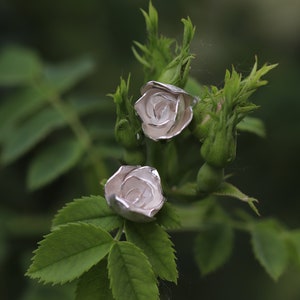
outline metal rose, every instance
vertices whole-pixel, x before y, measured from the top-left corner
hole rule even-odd
[[[121,166],[113,176],[109,178],[105,185],[105,197],[109,206],[113,208],[117,213],[130,220],[140,222],[149,222],[155,220],[154,216],[162,207],[165,201],[162,192],[160,177],[156,169],[148,166]]]
[[[142,121],[142,128],[145,134],[150,138],[154,140],[165,139],[169,139],[178,134],[191,122],[193,115],[192,104],[197,100],[181,88],[169,84],[165,84],[155,81],[149,81],[141,90],[142,95],[136,102],[134,106],[135,109]]]

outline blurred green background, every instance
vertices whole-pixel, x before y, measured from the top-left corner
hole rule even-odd
[[[191,50],[197,55],[192,65],[191,73],[200,83],[222,85],[225,69],[234,65],[239,72],[247,74],[254,62],[255,54],[260,62],[279,63],[278,67],[267,76],[269,84],[254,95],[254,102],[262,106],[256,114],[265,121],[268,137],[264,139],[244,133],[239,138],[237,159],[227,171],[236,174],[231,181],[246,193],[260,199],[259,209],[264,217],[273,216],[278,218],[290,228],[300,227],[300,200],[298,195],[300,159],[300,106],[299,91],[300,69],[300,2],[296,0],[156,0],[152,0],[159,13],[160,32],[164,35],[180,40],[182,32],[181,18],[189,15],[196,27],[196,34]],[[131,53],[132,40],[145,41],[145,23],[139,8],[148,9],[148,0],[95,0],[75,1],[1,0],[0,5],[0,46],[15,44],[33,48],[47,62],[56,63],[89,54],[97,61],[96,71],[80,84],[78,89],[86,90],[102,98],[115,90],[121,76],[127,77],[128,73],[132,74],[132,87],[137,96],[142,83],[142,70]],[[0,210],[0,300],[72,299],[73,286],[61,287],[40,286],[23,275],[30,262],[31,252],[36,248],[36,244],[49,230],[51,216],[66,202],[91,192],[83,183],[80,169],[76,168],[44,188],[31,192],[26,187],[26,167],[34,151],[8,166],[0,165],[0,189],[1,193]],[[300,299],[300,270],[293,267],[275,283],[268,276],[253,257],[248,236],[238,234],[233,256],[222,269],[202,279],[192,259],[192,233],[180,233],[173,236],[177,251],[180,276],[178,287],[162,283],[162,299],[192,299],[295,300]],[[0,89],[0,96],[6,93],[7,89]],[[92,178],[97,184],[99,178]]]

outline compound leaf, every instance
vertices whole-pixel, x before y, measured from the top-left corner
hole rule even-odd
[[[74,166],[78,161],[81,157],[84,151],[83,147],[78,141],[73,138],[68,138],[50,145],[42,151],[37,154],[34,158],[29,167],[28,175],[27,180],[27,186],[32,190],[38,189],[54,180],[61,175],[66,172]]]
[[[122,222],[121,218],[113,212],[107,204],[106,200],[100,196],[92,196],[88,197],[83,197],[80,199],[76,199],[68,204],[60,210],[54,218],[52,226],[55,227],[72,222],[81,222],[90,223],[94,225],[99,226],[105,230],[109,231],[114,229],[120,226]]]
[[[288,250],[284,238],[280,234],[280,230],[274,222],[265,221],[263,222],[259,222],[253,225],[251,232],[253,249],[255,256],[260,263],[265,269],[270,276],[276,281],[283,272],[287,266],[288,260]]]
[[[156,279],[150,264],[145,254],[137,247],[133,244],[125,241],[126,242],[119,242],[114,244],[108,256],[108,266],[110,282],[113,295],[116,300],[158,300],[159,296],[158,288],[156,283]]]
[[[60,113],[55,110],[51,108],[44,108],[40,113],[35,115],[30,119],[20,124],[19,128],[15,129],[9,137],[4,141],[2,157],[2,161],[7,164],[12,162],[17,159],[28,151],[32,148],[41,140],[54,130],[61,127],[65,124],[65,120]]]
[[[31,50],[21,47],[13,46],[9,46],[4,48],[0,54],[0,85],[7,86],[12,86],[22,84],[30,83],[33,79],[39,75],[42,69],[42,65],[38,56]]]
[[[78,282],[76,292],[76,296],[75,300],[113,300],[113,298],[108,277],[107,264],[107,260],[103,259],[100,263],[91,268],[88,272],[84,273],[80,278]]]
[[[125,233],[128,241],[132,242],[144,251],[150,262],[153,268],[154,273],[162,279],[177,283],[178,274],[176,266],[175,256],[174,252],[173,245],[168,235],[158,224],[154,223],[146,223],[142,224],[131,222],[126,222]]]
[[[205,275],[214,271],[218,268],[222,266],[229,258],[231,254],[233,246],[234,234],[232,227],[226,222],[221,224],[215,224],[208,227],[196,237],[195,242],[195,255],[196,261],[200,269],[202,274]]]
[[[32,263],[26,274],[32,278],[36,278],[45,283],[61,284],[76,279],[106,256],[114,242],[112,237],[104,230],[91,224],[81,223],[70,223],[55,230],[44,237],[35,253]]]

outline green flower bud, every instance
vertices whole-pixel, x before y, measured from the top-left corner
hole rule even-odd
[[[141,145],[141,135],[131,126],[130,122],[126,119],[121,119],[116,123],[115,128],[115,136],[118,143],[119,143],[127,149],[133,149]]]
[[[205,139],[203,144],[201,148],[201,154],[204,160],[212,166],[219,168],[223,168],[234,160],[236,155],[236,130],[233,125],[229,120],[229,124],[227,126],[220,122],[211,127],[210,130],[209,136]]]
[[[224,177],[224,169],[222,168],[217,168],[207,163],[204,163],[200,169],[197,176],[197,190],[201,193],[209,193],[215,191],[222,182]]]

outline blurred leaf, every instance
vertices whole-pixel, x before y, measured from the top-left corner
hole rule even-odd
[[[88,197],[83,197],[75,200],[69,203],[58,212],[54,218],[52,226],[55,227],[72,222],[81,222],[90,223],[94,225],[99,226],[108,231],[112,230],[120,226],[122,222],[121,218],[113,212],[107,204],[106,200],[100,196],[92,196]]]
[[[32,148],[41,140],[54,130],[64,125],[65,121],[61,114],[55,110],[51,108],[46,108],[41,111],[30,119],[23,122],[19,127],[14,130],[11,134],[4,142],[2,156],[2,162],[6,164],[10,163],[17,159],[28,151]]]
[[[93,267],[87,272],[81,276],[79,280],[77,285],[76,296],[75,300],[113,300],[113,298],[108,277],[107,264],[107,260],[102,260],[100,263]]]
[[[25,88],[19,89],[8,96],[0,106],[0,141],[2,135],[6,128],[19,121],[23,119],[38,109],[44,104],[43,97],[36,89],[27,87]]]
[[[126,237],[128,241],[133,243],[137,246],[142,249],[148,258],[153,268],[154,273],[162,279],[177,283],[178,274],[177,270],[173,245],[168,235],[158,224],[154,223],[145,223],[143,224],[131,222],[126,222],[125,231]]]
[[[31,50],[22,47],[12,46],[8,46],[1,51],[0,56],[0,85],[7,86],[11,86],[30,83],[35,78],[40,74],[42,69],[42,65],[36,53]]]
[[[68,104],[69,102],[71,106],[78,114],[83,115],[88,114],[94,112],[100,113],[104,115],[108,113],[111,113],[113,117],[115,113],[115,108],[113,103],[106,98],[87,95],[72,95],[68,100]]]
[[[264,221],[254,224],[251,232],[253,249],[255,256],[260,263],[265,269],[270,276],[275,280],[277,280],[287,267],[288,259],[288,250],[284,240],[280,233],[280,230],[274,222]]]
[[[155,217],[157,222],[166,229],[177,229],[181,227],[180,220],[179,216],[177,214],[176,209],[173,205],[169,203],[165,203],[162,208]]]
[[[45,283],[62,284],[77,278],[101,260],[108,252],[113,243],[112,237],[104,230],[91,224],[81,223],[71,223],[67,225],[62,226],[45,236],[44,240],[41,241],[39,246],[35,253],[32,263],[26,274],[32,278],[36,278]]]
[[[41,91],[47,94],[50,93],[50,94],[54,92],[60,94],[70,89],[81,80],[87,76],[87,75],[91,74],[94,68],[94,62],[91,58],[87,57],[83,57],[67,63],[63,63],[59,65],[52,65],[46,66],[44,70],[43,79],[40,84],[41,86]]]
[[[229,258],[231,254],[233,246],[234,234],[232,227],[230,226],[228,222],[225,222],[221,224],[214,224],[205,228],[201,233],[199,233],[195,240],[195,249],[194,247],[196,261],[200,269],[202,274],[205,275],[214,271],[218,268],[222,266]]]
[[[150,264],[147,258],[140,248],[129,242],[118,242],[113,245],[108,257],[108,266],[110,282],[113,295],[116,300],[128,300],[126,299],[135,300],[155,300],[159,299],[159,292],[156,284],[156,280]]]
[[[237,125],[237,129],[241,131],[246,131],[257,135],[261,137],[265,137],[266,136],[266,132],[264,124],[260,119],[252,117],[246,117]]]
[[[27,183],[28,188],[32,190],[38,189],[54,180],[58,177],[66,172],[74,166],[78,161],[81,157],[84,151],[83,147],[78,141],[73,138],[68,138],[58,142],[56,142],[51,145],[49,145],[43,150],[38,152],[33,159],[30,164],[28,172]]]
[[[242,201],[247,202],[254,212],[258,215],[260,215],[258,210],[257,209],[254,204],[254,202],[258,202],[258,200],[254,198],[250,197],[243,193],[237,188],[231,184],[226,182],[222,182],[218,189],[213,193],[214,195],[221,196],[226,196],[236,198]]]

